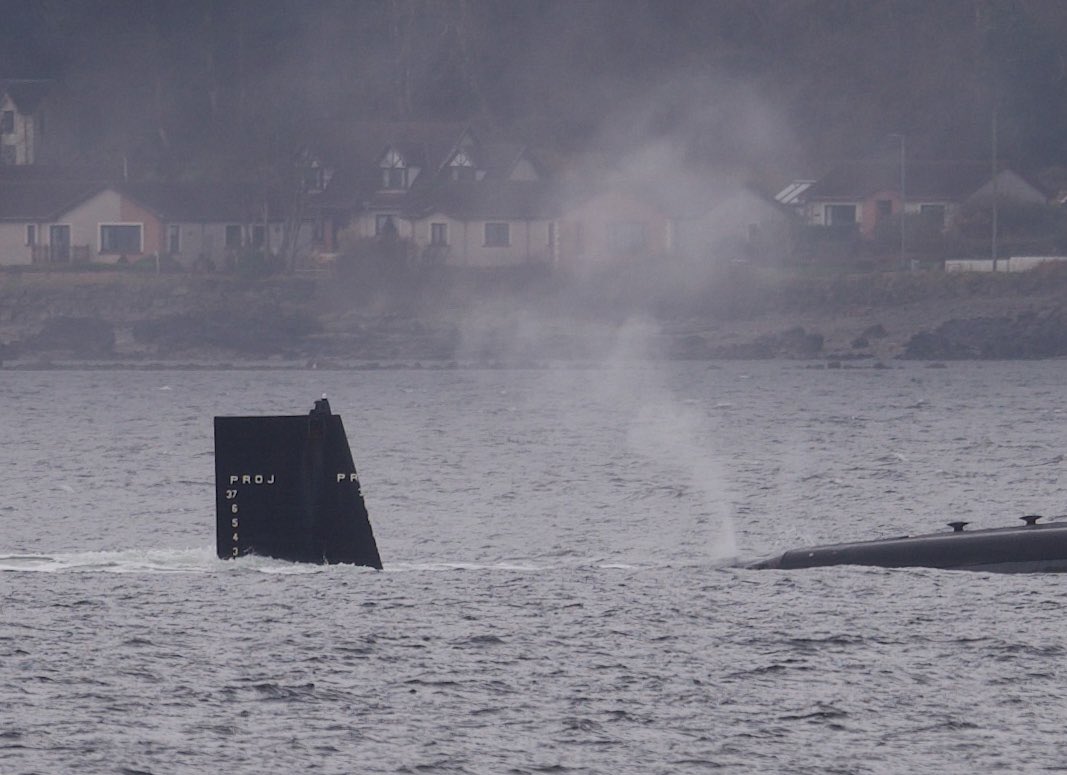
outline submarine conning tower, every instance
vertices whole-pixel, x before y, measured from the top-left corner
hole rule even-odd
[[[306,415],[214,417],[216,488],[216,540],[218,557],[229,559],[251,554],[299,562],[357,564],[381,569],[381,562],[341,417],[332,413],[329,402],[324,395]]]

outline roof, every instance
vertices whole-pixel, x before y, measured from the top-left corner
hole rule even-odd
[[[975,192],[992,179],[989,161],[910,161],[904,165],[905,187],[908,198],[962,200]],[[851,161],[837,165],[825,176],[811,185],[805,193],[805,199],[852,199],[865,198],[881,191],[899,191],[901,182],[901,164],[897,161]]]
[[[479,181],[446,182],[411,197],[404,210],[405,214],[413,216],[427,215],[436,212],[456,218],[542,219],[555,217],[559,209],[551,187],[542,181],[483,180]]]
[[[73,181],[25,181],[0,185],[0,221],[18,221],[39,222],[54,221],[65,212],[104,189],[106,185],[99,182]]]
[[[484,170],[486,179],[502,180],[507,179],[519,162],[525,155],[525,147],[521,144],[501,142],[483,144],[475,156],[477,164]]]
[[[310,144],[314,152],[327,164],[341,170],[355,170],[368,167],[376,168],[383,154],[391,147],[400,152],[410,166],[438,168],[445,163],[469,128],[468,124],[456,122],[335,122],[312,129],[313,138]]]
[[[52,87],[52,81],[41,79],[0,79],[0,92],[6,93],[11,99],[20,113],[27,114],[35,112],[44,98]]]
[[[775,200],[784,205],[791,205],[796,204],[811,187],[815,181],[807,180],[796,180],[789,184],[775,195]]]
[[[284,208],[282,197],[275,192],[265,190],[259,186],[246,184],[141,182],[120,184],[115,189],[146,207],[165,220],[187,222],[236,222],[243,223],[262,218],[265,204],[270,213],[280,214]]]
[[[335,171],[325,191],[313,197],[315,205],[321,208],[392,210],[414,217],[436,212],[459,218],[550,218],[555,204],[547,184],[538,181],[516,181],[508,179],[521,159],[528,159],[538,170],[539,164],[528,155],[524,145],[506,142],[480,142],[469,124],[424,122],[356,122],[332,127],[329,139],[320,140],[316,146]],[[420,173],[405,191],[383,190],[380,162],[388,149],[399,151],[409,167],[420,167]],[[467,147],[476,166],[485,176],[478,181],[455,181],[448,179],[447,165],[461,147]]]
[[[334,168],[334,173],[325,191],[315,197],[317,206],[328,208],[355,209],[369,205],[373,207],[388,206],[389,197],[396,198],[393,192],[379,193],[381,181],[380,161],[389,148],[398,151],[404,158],[407,166],[422,168],[412,187],[415,191],[429,184],[452,155],[469,128],[467,124],[434,122],[345,122],[319,127],[311,144],[316,156],[320,157],[325,165]],[[383,195],[386,200],[378,201]]]
[[[0,182],[0,221],[46,222],[55,220],[74,207],[102,191],[110,189],[146,208],[164,221],[206,223],[234,222],[245,223],[263,219],[265,203],[272,220],[280,220],[284,209],[283,198],[276,193],[265,192],[259,187],[239,184],[223,185],[210,184],[128,183],[114,185],[99,181],[48,180],[40,181]]]
[[[121,169],[110,169],[103,165],[67,165],[25,164],[23,165],[0,165],[0,185],[21,182],[73,181],[105,183],[121,179]]]
[[[664,217],[679,220],[697,219],[743,192],[779,207],[777,203],[755,188],[727,177],[709,179],[689,172],[676,171],[658,176],[590,176],[587,180],[571,181],[564,196],[566,209],[571,210],[603,197],[622,197],[655,209]]]

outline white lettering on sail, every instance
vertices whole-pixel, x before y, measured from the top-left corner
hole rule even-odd
[[[229,484],[236,484],[263,485],[273,485],[276,481],[276,476],[272,473],[268,474],[260,473],[253,474],[247,473],[245,474],[234,474],[229,476]],[[235,497],[237,491],[232,491]],[[232,490],[227,490],[228,494]],[[228,499],[232,496],[227,495]]]
[[[348,473],[340,472],[336,474],[336,482],[338,483],[347,481],[350,482],[354,482],[358,483],[358,478],[357,473],[353,471],[354,472]]]

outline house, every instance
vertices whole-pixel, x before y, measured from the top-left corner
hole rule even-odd
[[[269,196],[250,186],[186,185],[159,183],[126,184],[72,180],[0,180],[0,265],[103,263],[129,263],[145,256],[170,256],[187,268],[229,268],[246,248],[276,253],[288,237],[281,207]],[[288,236],[295,252],[310,249],[311,223],[305,223]]]
[[[90,244],[94,239],[91,226],[84,223],[74,224],[70,214],[82,204],[90,201],[105,190],[105,185],[99,182],[81,181],[33,180],[0,184],[0,265],[28,265],[36,263],[68,264],[75,262],[84,263],[90,260]],[[109,223],[117,218],[108,218]]]
[[[40,146],[45,127],[42,103],[52,83],[46,80],[7,79],[0,81],[0,165],[32,165],[38,161]]]
[[[678,221],[675,226],[675,248],[680,254],[708,258],[718,261],[750,260],[780,262],[789,256],[791,249],[791,228],[795,217],[791,208],[747,185],[743,185],[696,196],[689,216]]]
[[[865,237],[873,237],[878,225],[900,215],[903,189],[904,213],[924,216],[944,229],[952,226],[964,205],[991,198],[995,186],[998,198],[1028,203],[1047,203],[1047,197],[1041,189],[1016,172],[1003,166],[993,177],[988,161],[910,161],[903,165],[896,161],[853,161],[838,165],[803,192],[804,218],[806,224],[856,230]]]
[[[724,180],[713,180],[690,173],[674,173],[652,181],[611,175],[585,175],[585,181],[596,181],[582,193],[572,190],[565,200],[559,228],[559,261],[564,264],[588,261],[605,261],[676,256],[702,262],[720,262],[776,255],[786,249],[791,217],[789,210],[746,185]]]
[[[298,259],[307,255],[312,250],[313,224],[309,219],[292,220],[290,209],[279,192],[264,190],[257,186],[240,183],[227,184],[141,182],[121,184],[117,187],[124,195],[141,204],[159,223],[159,232],[151,234],[144,252],[170,256],[186,268],[231,269],[243,253],[250,250],[270,255],[287,254]]]
[[[480,181],[447,181],[413,199],[400,217],[418,250],[420,263],[483,268],[513,266],[534,263],[548,264],[555,261],[555,207],[550,188],[543,181],[484,180]],[[382,219],[375,217],[375,232],[382,234]]]
[[[654,188],[638,182],[618,181],[580,193],[572,192],[567,196],[559,226],[559,261],[561,265],[574,266],[583,263],[616,261],[666,255],[674,252],[677,215]]]
[[[336,130],[328,141],[318,140],[318,153],[331,160],[321,165],[324,188],[309,199],[319,222],[316,232],[322,251],[337,250],[337,236],[342,229],[355,238],[397,239],[407,244],[412,262],[470,267],[497,267],[549,262],[555,260],[554,201],[550,185],[529,150],[518,144],[482,141],[469,125],[450,123],[374,123],[353,123]]]

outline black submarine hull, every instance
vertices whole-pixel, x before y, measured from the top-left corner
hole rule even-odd
[[[343,563],[383,568],[341,417],[332,413],[324,397],[309,414],[288,416],[215,417],[216,529],[217,556],[228,559],[252,554],[299,562],[326,564]]]
[[[953,523],[954,531],[941,533],[816,546],[791,550],[781,555],[744,565],[749,569],[773,569],[788,570],[843,565],[854,565],[893,568],[916,567],[1006,573],[1052,573],[1067,572],[1067,523],[1036,524],[1037,517],[1024,517],[1027,525],[964,531],[961,523]]]

